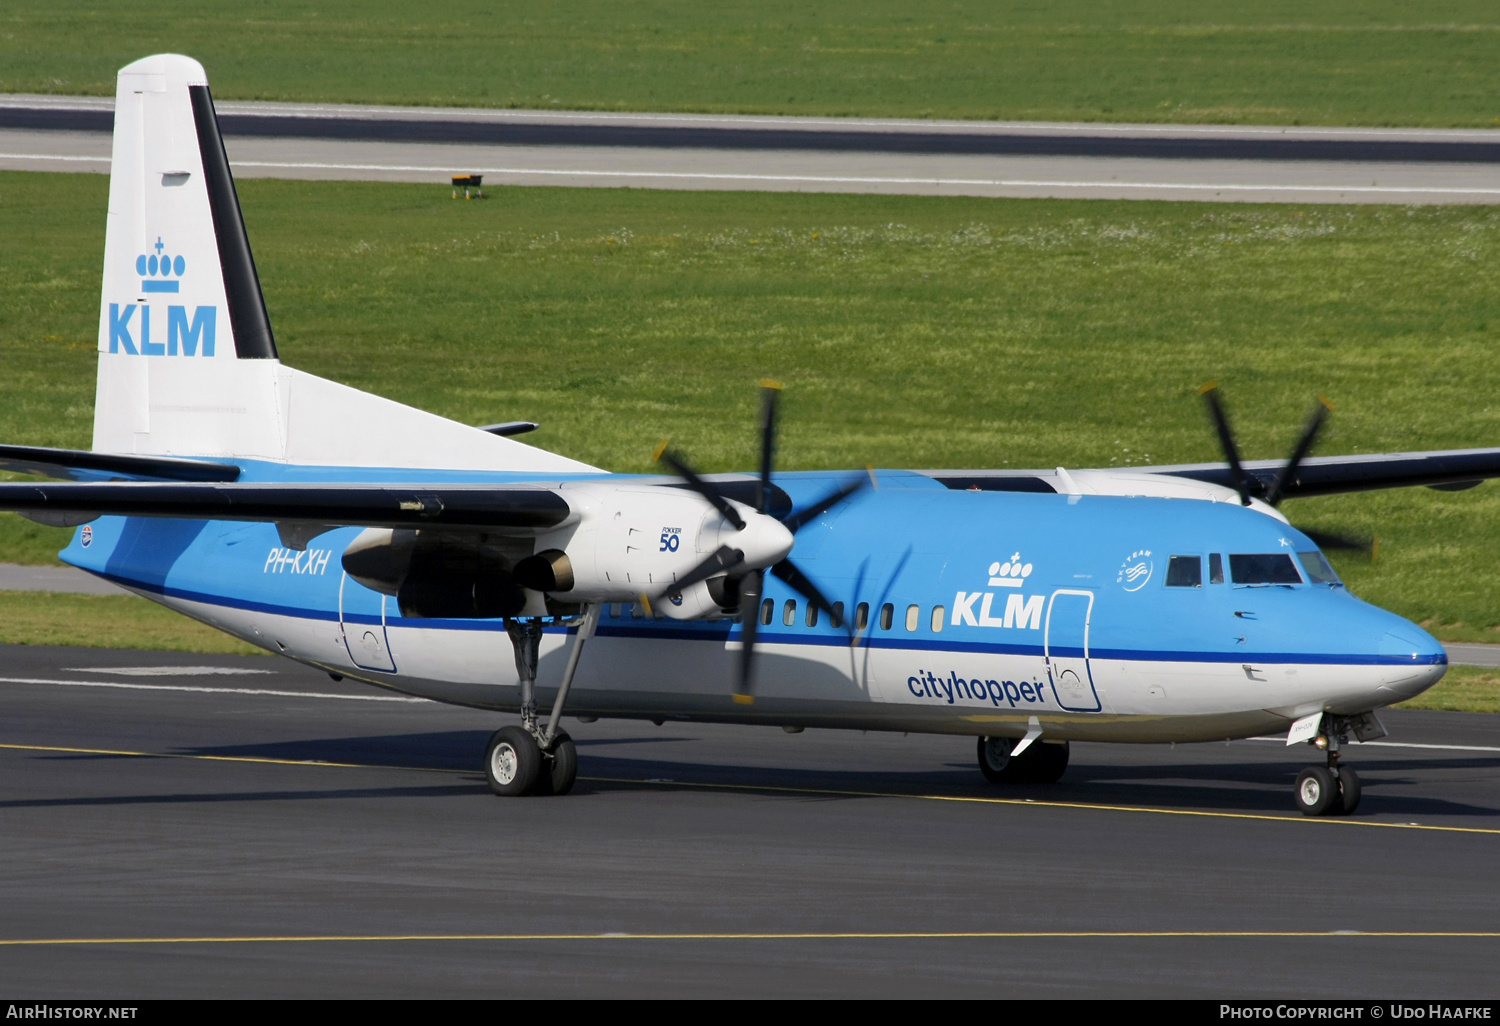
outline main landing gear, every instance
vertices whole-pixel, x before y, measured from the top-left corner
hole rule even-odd
[[[997,784],[1028,783],[1053,783],[1060,779],[1067,767],[1069,756],[1068,742],[1041,742],[1028,744],[1007,738],[979,737],[978,742],[978,759],[980,770],[989,782]]]
[[[503,727],[492,735],[486,747],[485,774],[492,791],[498,796],[545,795],[565,795],[573,788],[577,773],[577,750],[569,735],[558,726],[585,642],[593,636],[598,624],[600,606],[593,604],[586,606],[559,689],[545,727],[538,722],[534,688],[542,629],[541,619],[507,619],[506,628],[513,645],[521,693],[521,725]]]
[[[1363,718],[1356,722],[1343,717],[1325,716],[1321,733],[1308,743],[1326,751],[1326,765],[1311,765],[1298,774],[1294,793],[1297,806],[1305,816],[1350,815],[1358,808],[1362,794],[1361,782],[1352,768],[1340,764],[1340,747],[1347,742],[1350,730],[1358,732],[1364,725]]]

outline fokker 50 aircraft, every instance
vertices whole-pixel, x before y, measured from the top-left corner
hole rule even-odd
[[[1322,418],[1316,417],[1288,463],[1241,463],[1212,393],[1228,463],[1140,470],[773,472],[776,392],[768,388],[759,474],[700,476],[676,453],[660,454],[672,475],[615,475],[507,438],[528,423],[472,428],[291,369],[279,361],[203,68],[188,57],[158,55],[119,72],[100,319],[93,451],[0,447],[0,467],[68,480],[0,485],[0,508],[78,529],[62,556],[70,563],[245,640],[333,674],[445,702],[522,716],[491,737],[483,765],[495,794],[565,793],[574,783],[577,754],[559,719],[611,717],[944,733],[976,737],[980,771],[993,782],[1057,780],[1066,769],[1069,741],[1188,742],[1277,733],[1327,751],[1298,777],[1295,799],[1306,814],[1351,813],[1360,800],[1359,778],[1338,760],[1341,744],[1383,734],[1375,709],[1417,695],[1445,673],[1445,650],[1420,627],[1351,596],[1313,541],[1275,510],[1280,498],[1405,485],[1464,487],[1500,473],[1500,450],[1305,459]]]

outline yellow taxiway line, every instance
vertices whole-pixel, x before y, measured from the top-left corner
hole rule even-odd
[[[384,934],[57,938],[0,938],[0,947],[180,944],[242,944],[370,942],[495,942],[700,941],[987,940],[1044,939],[1310,939],[1351,938],[1399,939],[1500,939],[1499,931],[1096,931],[891,931],[631,933],[625,932],[579,933]]]
[[[1254,813],[1176,809],[1158,807],[1021,798],[1008,798],[870,791],[771,785],[681,781],[656,778],[628,778],[579,776],[579,780],[595,783],[830,797],[899,799],[966,804],[1019,806],[1117,812],[1214,819],[1222,819],[1487,835],[1500,835],[1500,828],[1471,827]],[[473,776],[479,771],[438,768],[263,757],[150,752],[58,746],[25,745],[0,743],[0,750],[112,756],[135,758],[155,758],[312,767],[391,770]]]

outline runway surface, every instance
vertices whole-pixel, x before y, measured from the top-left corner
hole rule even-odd
[[[69,997],[242,996],[1255,996],[1460,998],[1493,996],[1500,892],[1492,868],[1500,848],[1500,723],[1486,715],[1386,712],[1391,737],[1349,753],[1365,782],[1365,806],[1350,820],[1307,820],[1292,812],[1291,779],[1312,753],[1271,740],[1169,747],[1078,745],[1061,784],[1001,790],[984,785],[965,739],[622,722],[566,723],[579,743],[581,782],[567,798],[494,799],[477,769],[484,741],[502,718],[393,696],[271,659],[11,646],[0,651],[0,985],[13,993]]]
[[[1500,132],[1488,130],[1369,130],[1280,127],[1120,125],[804,118],[376,107],[221,102],[218,109],[236,176],[444,182],[454,173],[482,173],[487,183],[655,188],[1275,202],[1500,203]],[[113,99],[0,95],[0,169],[107,172]]]

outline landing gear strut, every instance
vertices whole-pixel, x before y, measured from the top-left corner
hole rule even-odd
[[[576,748],[569,735],[558,726],[576,672],[584,643],[595,633],[601,608],[593,603],[585,608],[560,686],[545,727],[539,724],[535,696],[535,680],[543,622],[538,618],[506,619],[506,629],[513,645],[521,695],[521,725],[501,728],[488,739],[485,760],[486,778],[494,794],[502,796],[539,795],[564,795],[573,788],[577,772]]]
[[[1309,743],[1326,750],[1326,765],[1315,765],[1305,768],[1298,776],[1294,792],[1298,808],[1305,816],[1351,815],[1358,807],[1362,794],[1361,783],[1353,768],[1339,764],[1341,745],[1348,742],[1348,732],[1356,727],[1343,717],[1325,716],[1323,731]]]

